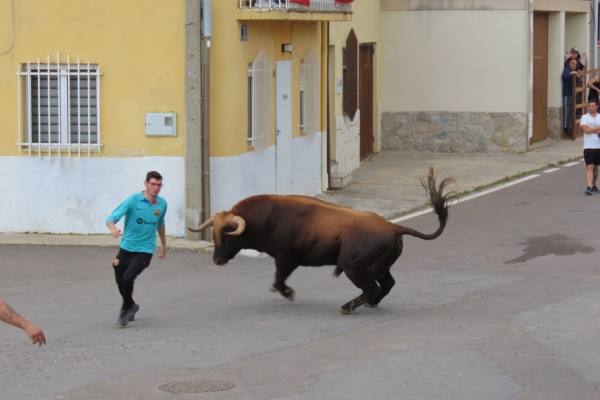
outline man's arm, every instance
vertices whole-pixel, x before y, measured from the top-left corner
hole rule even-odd
[[[106,220],[106,225],[111,233],[112,237],[118,238],[122,232],[116,227],[116,223],[128,212],[130,204],[130,199],[127,199],[120,204],[112,213]]]
[[[160,260],[165,258],[167,249],[166,244],[165,226],[166,225],[162,224],[157,229],[160,241],[159,252],[159,256]]]
[[[581,127],[584,133],[587,134],[596,134],[600,133],[600,127],[596,127],[594,128],[590,127],[586,124],[582,124]]]
[[[22,329],[32,341],[32,343],[41,345],[46,343],[46,338],[43,330],[20,315],[9,305],[4,300],[0,299],[0,320]]]
[[[568,68],[564,68],[566,69],[563,69],[563,72],[561,76],[562,80],[572,79],[571,78],[572,75],[577,75],[577,71],[572,71]]]
[[[115,223],[107,219],[106,224],[109,230],[114,238],[118,238],[120,236],[121,232],[116,226]]]

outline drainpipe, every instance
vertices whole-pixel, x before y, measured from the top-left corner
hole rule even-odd
[[[330,79],[335,79],[335,75],[332,77],[329,72],[330,66],[329,54],[330,32],[330,21],[324,22],[325,38],[325,46],[324,57],[326,68],[326,80],[325,78],[326,86],[326,140],[326,170],[328,182],[327,183],[327,190],[331,189],[331,180],[332,182],[331,173],[331,140],[332,134],[331,130],[330,113],[335,111],[330,109],[330,96],[335,95],[329,91],[330,87]]]
[[[212,13],[211,0],[203,0],[202,9],[202,17],[201,62],[202,66],[201,71],[201,82],[202,94],[201,99],[202,103],[201,110],[202,132],[201,138],[202,170],[202,221],[206,220],[211,217],[210,198],[210,151],[209,147],[210,129],[210,55],[212,32]],[[202,234],[202,239],[211,241],[210,230],[205,230]]]
[[[527,73],[528,79],[527,92],[527,135],[525,147],[525,152],[530,151],[530,142],[533,135],[533,54],[534,16],[534,0],[528,0],[528,6],[527,19],[526,23],[528,35],[527,36]]]
[[[203,163],[202,142],[201,137],[202,133],[201,116],[202,100],[201,71],[202,64],[201,57],[201,0],[185,0],[185,68],[184,72],[185,90],[185,150],[184,163],[185,185],[185,226],[197,226],[203,216],[203,199],[202,192]],[[185,238],[191,240],[199,240],[199,234],[190,232],[185,228]]]
[[[591,4],[592,4],[593,21],[592,34],[593,41],[592,44],[593,54],[593,58],[592,65],[594,69],[599,67],[598,58],[598,39],[599,41],[598,32],[598,24],[599,20],[598,13],[598,5],[597,0],[592,0]]]

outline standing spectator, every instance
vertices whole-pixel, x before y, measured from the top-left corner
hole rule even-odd
[[[564,67],[567,68],[570,60],[577,60],[577,65],[576,70],[581,73],[578,77],[584,76],[583,75],[587,69],[588,60],[587,59],[587,54],[583,52],[583,57],[579,52],[579,51],[576,47],[572,47],[565,57]],[[584,96],[585,94],[585,88],[582,87],[582,82],[579,78],[577,81],[577,87],[584,89],[583,91],[576,94],[575,103],[579,105],[583,103]],[[583,109],[576,109],[575,118],[580,118],[583,112]]]
[[[572,47],[570,50],[566,55],[564,63],[564,68],[568,68],[569,61],[573,59],[577,61],[577,65],[576,70],[579,71],[585,70],[587,65],[588,60],[587,59],[587,53],[583,53],[583,56],[581,55],[576,47]]]
[[[598,176],[598,165],[600,165],[600,115],[597,114],[598,106],[596,102],[590,102],[587,106],[587,113],[582,116],[580,124],[584,134],[583,142],[584,148],[584,159],[586,167],[586,180],[587,186],[585,190],[585,195],[591,195],[599,192],[596,184]]]
[[[31,339],[33,344],[41,345],[46,343],[46,338],[42,329],[17,313],[13,308],[0,298],[0,320],[17,327],[23,330],[27,336]]]
[[[577,70],[577,59],[570,59],[567,67],[563,71],[562,76],[563,116],[563,127],[565,134],[570,136],[574,133],[572,132],[573,116],[573,98],[572,94],[573,90],[573,81],[572,77],[575,76],[579,77],[579,73]]]

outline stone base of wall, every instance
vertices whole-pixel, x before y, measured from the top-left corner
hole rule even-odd
[[[357,110],[354,120],[350,120],[348,116],[342,115],[336,117],[336,153],[331,165],[331,176],[330,183],[332,188],[340,189],[352,182],[352,172],[360,166],[360,110]]]
[[[549,107],[547,117],[547,134],[548,138],[557,140],[563,138],[562,119],[562,107]]]
[[[382,115],[381,134],[382,149],[387,150],[418,151],[449,152],[527,152],[527,113],[450,112],[384,112]]]

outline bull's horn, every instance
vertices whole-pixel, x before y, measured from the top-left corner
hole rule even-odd
[[[236,230],[232,232],[229,232],[228,235],[235,236],[241,235],[244,231],[246,226],[246,223],[244,219],[238,216],[233,215],[231,218],[232,221],[236,222],[237,226]]]
[[[192,232],[200,232],[213,225],[213,218],[210,218],[210,219],[204,222],[197,227],[199,228],[194,228],[188,227],[188,230]]]

